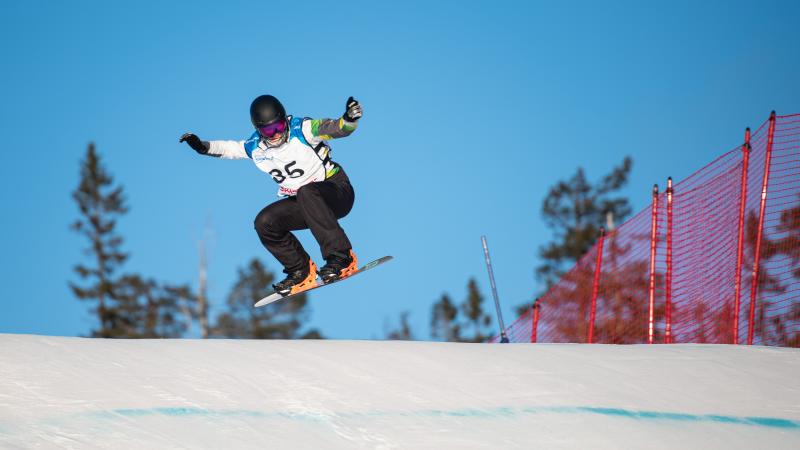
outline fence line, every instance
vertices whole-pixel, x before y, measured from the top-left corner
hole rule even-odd
[[[800,347],[800,114],[779,116],[774,113],[754,131],[746,130],[744,142],[676,184],[669,178],[665,193],[654,189],[653,203],[610,232],[602,232],[596,244],[535,303],[531,312],[522,315],[506,329],[510,342],[671,343],[679,342],[752,344]]]

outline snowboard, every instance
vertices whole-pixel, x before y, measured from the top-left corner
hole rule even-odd
[[[323,287],[343,281],[391,260],[393,256],[385,256],[370,262],[359,268],[354,272],[346,277],[327,283],[323,283],[318,280],[316,284],[295,293],[284,296],[274,291],[254,304],[254,307],[261,307],[279,300],[285,299]]]

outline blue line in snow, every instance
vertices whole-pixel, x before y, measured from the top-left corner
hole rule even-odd
[[[266,412],[250,410],[220,410],[182,407],[178,408],[167,407],[138,409],[118,409],[90,414],[97,419],[114,419],[120,416],[129,418],[153,416],[184,417],[238,417],[283,419],[309,421],[325,421],[336,418],[340,419],[382,417],[415,417],[436,418],[447,417],[493,419],[513,418],[529,414],[547,414],[598,415],[607,417],[646,421],[655,421],[730,424],[785,429],[800,429],[800,421],[780,418],[751,416],[705,415],[682,413],[635,410],[616,408],[590,407],[545,406],[543,407],[526,407],[522,408],[504,407],[485,409],[472,408],[468,409],[440,410],[343,412],[323,414],[280,412]]]

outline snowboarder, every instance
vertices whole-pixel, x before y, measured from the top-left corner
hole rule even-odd
[[[184,133],[178,142],[185,142],[199,154],[227,159],[251,159],[259,169],[269,174],[279,186],[278,196],[283,198],[263,208],[255,218],[255,229],[263,245],[283,266],[288,277],[272,286],[282,295],[290,295],[314,286],[318,275],[325,284],[345,277],[357,270],[357,259],[350,242],[337,220],[349,214],[354,202],[354,191],[342,167],[331,159],[331,149],[326,140],[348,136],[356,129],[357,122],[362,116],[362,107],[352,96],[347,100],[344,114],[339,119],[312,119],[287,115],[284,107],[278,99],[270,95],[260,95],[250,105],[251,121],[256,130],[246,141],[203,141],[193,133]],[[318,271],[314,262],[291,231],[309,229],[321,247],[321,252],[326,264]]]

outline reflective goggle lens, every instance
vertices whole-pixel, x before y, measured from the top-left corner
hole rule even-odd
[[[258,127],[259,132],[262,136],[270,138],[274,137],[276,134],[283,133],[286,129],[286,123],[283,119],[279,121],[262,127]]]

